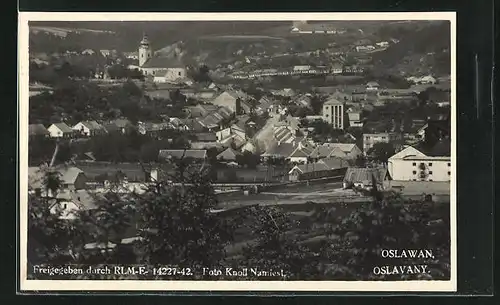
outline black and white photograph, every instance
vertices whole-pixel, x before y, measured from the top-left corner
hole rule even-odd
[[[20,13],[19,33],[20,261],[21,290],[70,290],[257,291],[456,291],[456,170],[455,13],[248,13],[244,14],[166,13],[30,13]]]

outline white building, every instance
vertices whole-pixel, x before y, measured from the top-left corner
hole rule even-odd
[[[47,129],[50,135],[50,137],[57,138],[69,138],[73,136],[74,135],[74,131],[66,124],[62,122],[60,123],[55,123],[49,126]]]
[[[429,156],[423,153],[414,147],[409,146],[388,159],[388,170],[393,180],[412,181],[450,181],[452,168],[451,165],[451,156]]]
[[[145,35],[140,43],[138,52],[139,56],[139,68],[145,76],[150,76],[149,75],[154,77],[156,82],[174,82],[180,79],[185,79],[187,75],[186,67],[179,59],[178,54],[175,54],[175,58],[159,57],[154,56],[147,36]]]
[[[384,132],[386,133],[369,133],[363,134],[363,151],[365,155],[376,143],[388,143],[400,140],[402,137],[400,133]]]
[[[74,126],[72,128],[76,134],[79,134],[85,136],[89,136],[102,135],[107,133],[106,129],[100,124],[95,121],[83,121],[78,123]]]
[[[366,85],[366,90],[369,91],[378,91],[380,87],[381,86],[377,83],[379,82],[368,82]]]
[[[349,126],[352,127],[363,127],[363,122],[361,116],[361,110],[353,108],[349,108],[347,111],[348,116],[349,120]]]
[[[381,42],[377,42],[376,45],[378,47],[382,48],[387,47],[389,46],[389,42],[385,41],[379,41]]]
[[[344,109],[344,104],[337,100],[332,98],[324,103],[322,112],[323,116],[323,120],[330,124],[336,129],[344,129],[344,118],[345,114]]]

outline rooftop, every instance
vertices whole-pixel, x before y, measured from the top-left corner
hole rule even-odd
[[[179,60],[166,57],[153,57],[147,61],[142,67],[143,68],[166,68],[164,69],[173,68],[185,68],[185,65]]]
[[[386,168],[367,168],[349,167],[346,173],[344,178],[344,182],[351,183],[362,183],[365,185],[371,185],[373,177],[379,183],[383,182],[387,176],[388,172]]]
[[[73,131],[68,125],[63,122],[59,122],[61,123],[55,123],[51,124],[53,125],[59,129],[64,133],[73,133]]]
[[[190,149],[192,150],[160,150],[159,153],[159,158],[162,159],[181,159],[186,158],[201,159],[205,159],[206,157],[206,150],[194,150]]]

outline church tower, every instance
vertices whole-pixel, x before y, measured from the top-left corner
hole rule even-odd
[[[144,34],[139,47],[139,66],[142,67],[152,56],[152,52],[148,38],[146,34]]]

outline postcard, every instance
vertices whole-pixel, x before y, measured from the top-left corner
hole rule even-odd
[[[455,12],[359,13],[116,13],[20,12],[19,25],[18,121],[19,125],[19,291],[103,291],[372,292],[451,292],[457,290],[456,203],[456,19]]]

